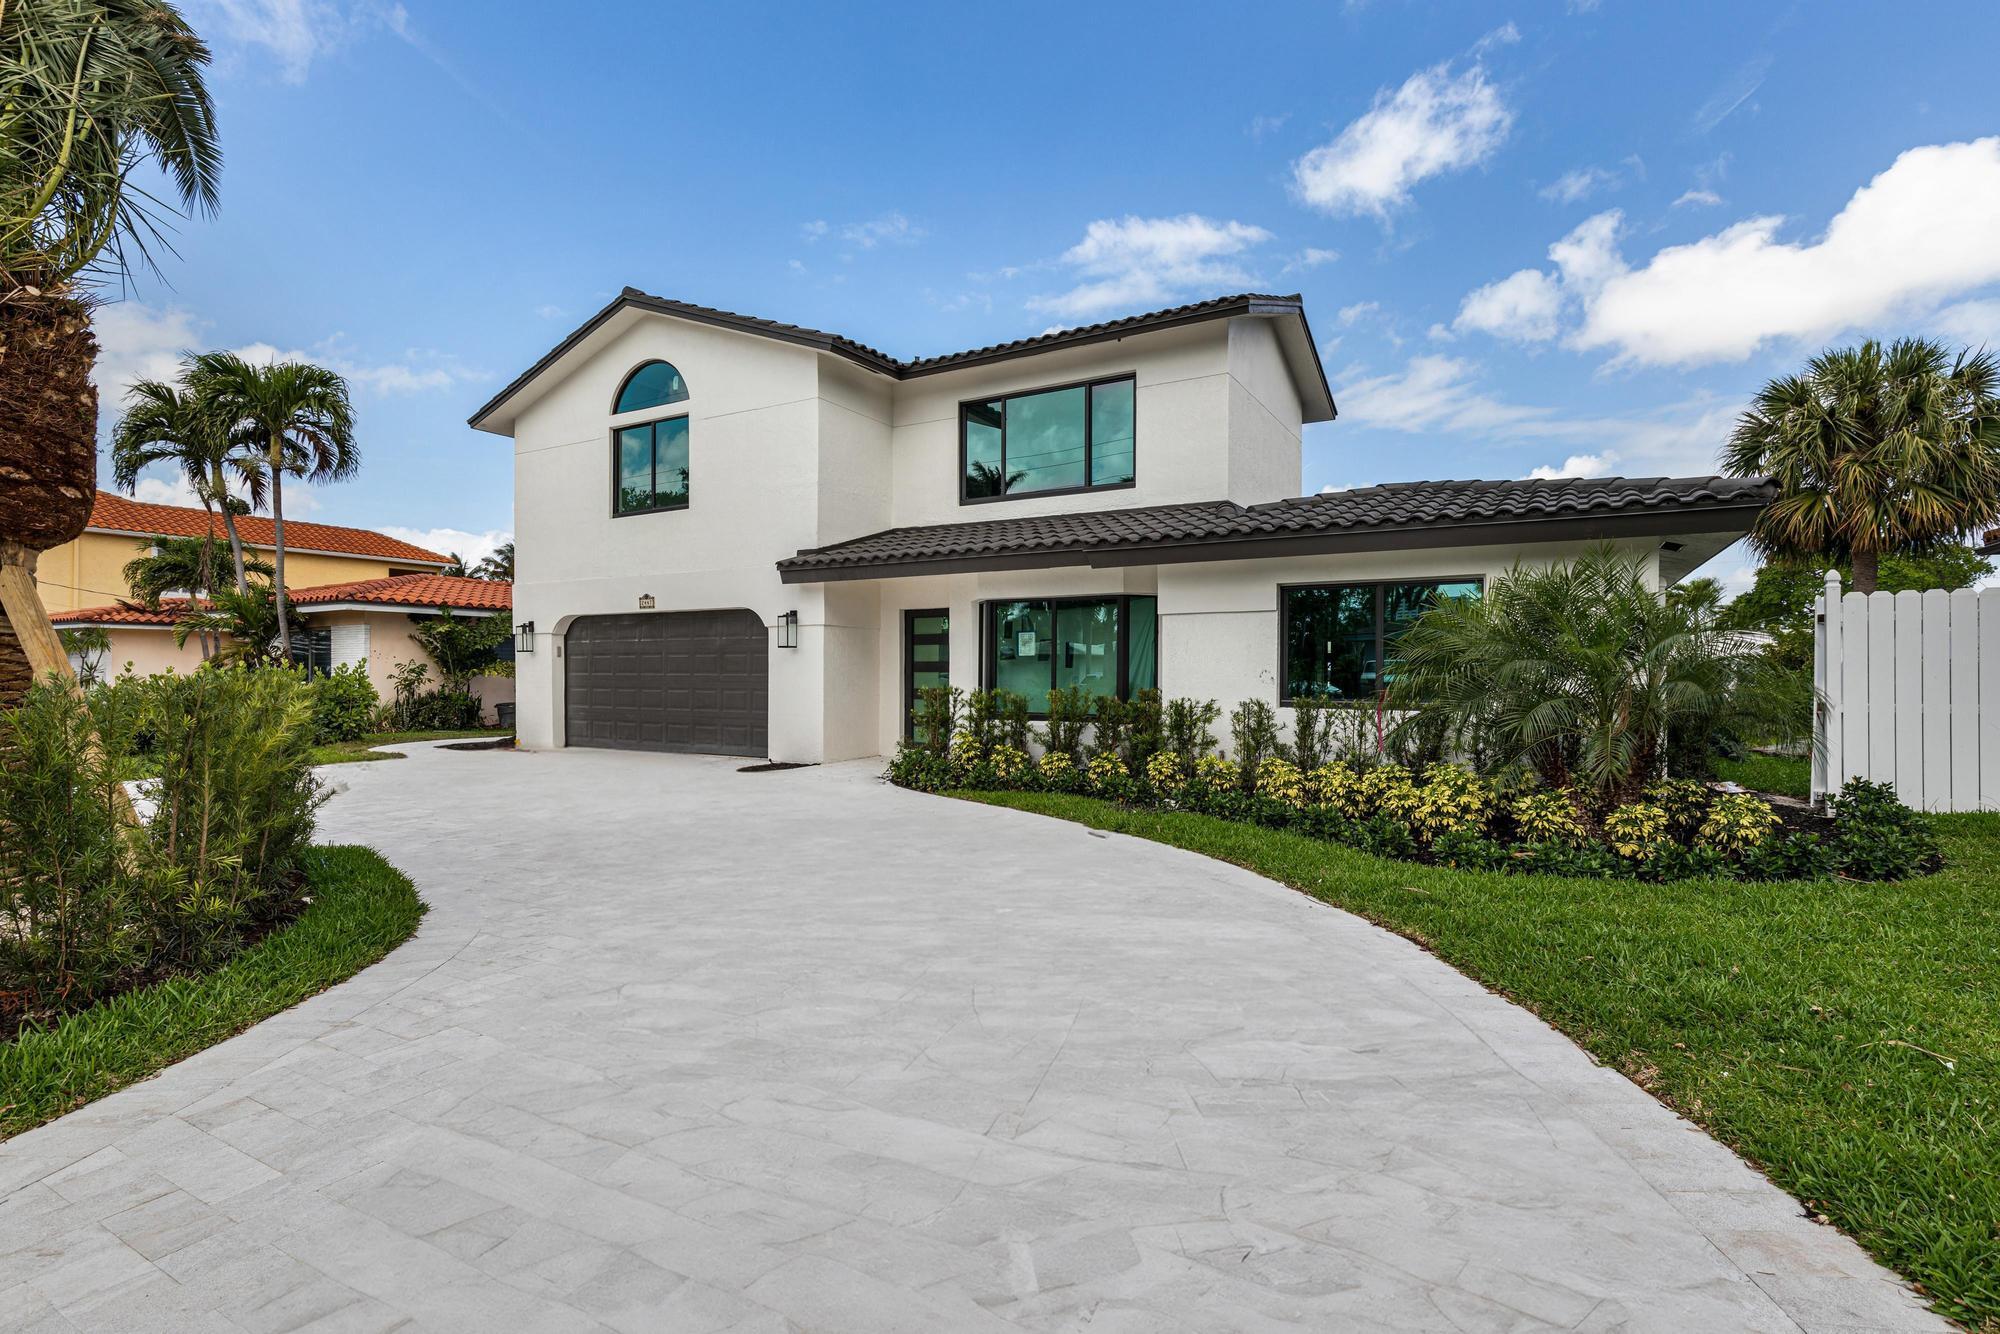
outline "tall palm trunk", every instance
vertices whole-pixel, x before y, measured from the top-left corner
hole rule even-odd
[[[96,392],[89,379],[97,351],[86,304],[75,299],[43,297],[0,303],[0,708],[14,705],[38,676],[52,672],[72,676],[66,654],[49,652],[59,642],[32,578],[38,553],[76,538],[88,523],[96,476]]]
[[[273,583],[281,660],[290,662],[291,648],[285,578],[285,542],[282,494],[283,460],[283,435],[273,432],[269,453],[274,546]]]
[[[235,515],[231,507],[226,476],[219,463],[214,470],[213,485],[220,506],[232,558],[235,585],[238,593],[247,595],[248,590],[243,547],[237,527]]]
[[[1877,588],[1879,554],[1873,550],[1857,550],[1852,553],[1853,591],[1866,594],[1875,592]]]

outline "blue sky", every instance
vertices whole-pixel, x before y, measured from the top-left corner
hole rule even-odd
[[[212,78],[227,160],[219,215],[183,223],[161,277],[142,276],[99,316],[107,426],[123,383],[168,371],[181,348],[234,347],[315,356],[352,377],[365,464],[358,479],[311,493],[312,518],[379,528],[477,554],[512,528],[509,446],[463,426],[472,409],[625,286],[836,331],[902,356],[934,354],[1236,290],[1302,291],[1342,413],[1306,436],[1306,489],[1425,477],[1705,473],[1737,410],[1758,385],[1831,341],[1917,331],[2000,344],[2000,138],[1991,53],[2000,43],[2000,5],[1649,3],[1203,5],[528,5],[318,0],[188,0],[187,11],[218,53]]]

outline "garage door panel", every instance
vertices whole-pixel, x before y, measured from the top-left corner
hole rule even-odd
[[[575,621],[566,636],[568,740],[570,745],[765,756],[767,752],[768,654],[766,628],[753,612],[739,610],[588,617]]]

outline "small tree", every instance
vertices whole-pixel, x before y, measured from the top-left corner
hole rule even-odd
[[[500,616],[458,617],[447,607],[436,618],[419,624],[411,635],[437,666],[445,688],[460,692],[466,691],[472,678],[496,661],[499,648],[509,635],[507,619]]]

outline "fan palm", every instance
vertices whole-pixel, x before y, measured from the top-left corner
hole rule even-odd
[[[474,577],[491,581],[511,581],[514,574],[514,543],[510,541],[498,545],[493,552],[478,562],[471,572]]]
[[[1440,722],[1499,766],[1525,765],[1553,789],[1577,787],[1599,811],[1631,799],[1660,773],[1665,748],[1678,732],[1711,733],[1728,714],[1741,658],[1733,635],[1718,626],[1714,607],[1700,598],[1675,597],[1649,587],[1640,562],[1606,547],[1547,569],[1517,567],[1492,581],[1482,598],[1445,598],[1424,612],[1398,640],[1390,705],[1411,711],[1399,728],[1417,729]]]
[[[1856,591],[1875,592],[1879,557],[1956,540],[2000,517],[2000,365],[1990,353],[1955,353],[1933,340],[1905,339],[1886,346],[1874,341],[1816,356],[1802,374],[1770,381],[1740,419],[1723,454],[1724,469],[1738,476],[1769,474],[1779,482],[1780,495],[1759,517],[1750,540],[1766,556],[1851,564]]]
[[[219,544],[211,534],[197,537],[164,537],[156,539],[152,552],[135,558],[123,567],[122,575],[137,604],[149,610],[157,610],[165,594],[184,591],[197,600],[213,597],[215,569],[220,555]],[[203,659],[214,657],[212,638],[206,631],[199,634]],[[253,558],[249,563],[250,570],[268,576],[271,567]]]
[[[96,398],[90,377],[96,353],[88,303],[97,284],[149,263],[148,246],[161,236],[162,206],[132,182],[147,165],[162,172],[170,199],[184,208],[213,209],[221,165],[212,104],[202,78],[210,53],[168,0],[19,0],[0,5],[0,614],[0,703],[18,697],[33,677],[16,629],[33,642],[53,642],[45,610],[24,571],[31,554],[70,540],[86,525],[96,482]]]
[[[334,371],[309,363],[291,361],[259,366],[231,352],[210,352],[193,357],[188,375],[189,387],[216,407],[232,424],[232,438],[240,445],[263,450],[273,526],[273,586],[278,641],[290,643],[286,595],[283,478],[290,476],[309,481],[337,481],[352,475],[359,465],[347,382]]]
[[[213,659],[224,663],[256,664],[277,656],[277,645],[287,642],[278,630],[278,603],[272,587],[253,582],[246,593],[224,588],[215,592],[210,604],[192,603],[176,622],[173,631],[176,648],[184,646],[188,638],[199,635],[213,638],[218,645]]]
[[[264,469],[261,455],[238,450],[230,438],[230,422],[215,404],[189,389],[153,380],[141,380],[128,390],[126,410],[112,433],[111,452],[115,484],[130,494],[144,468],[163,461],[175,465],[212,520],[219,508],[227,537],[237,592],[247,592],[246,565],[229,478],[233,471],[252,507],[264,502]],[[199,586],[209,589],[214,581],[204,575]]]

